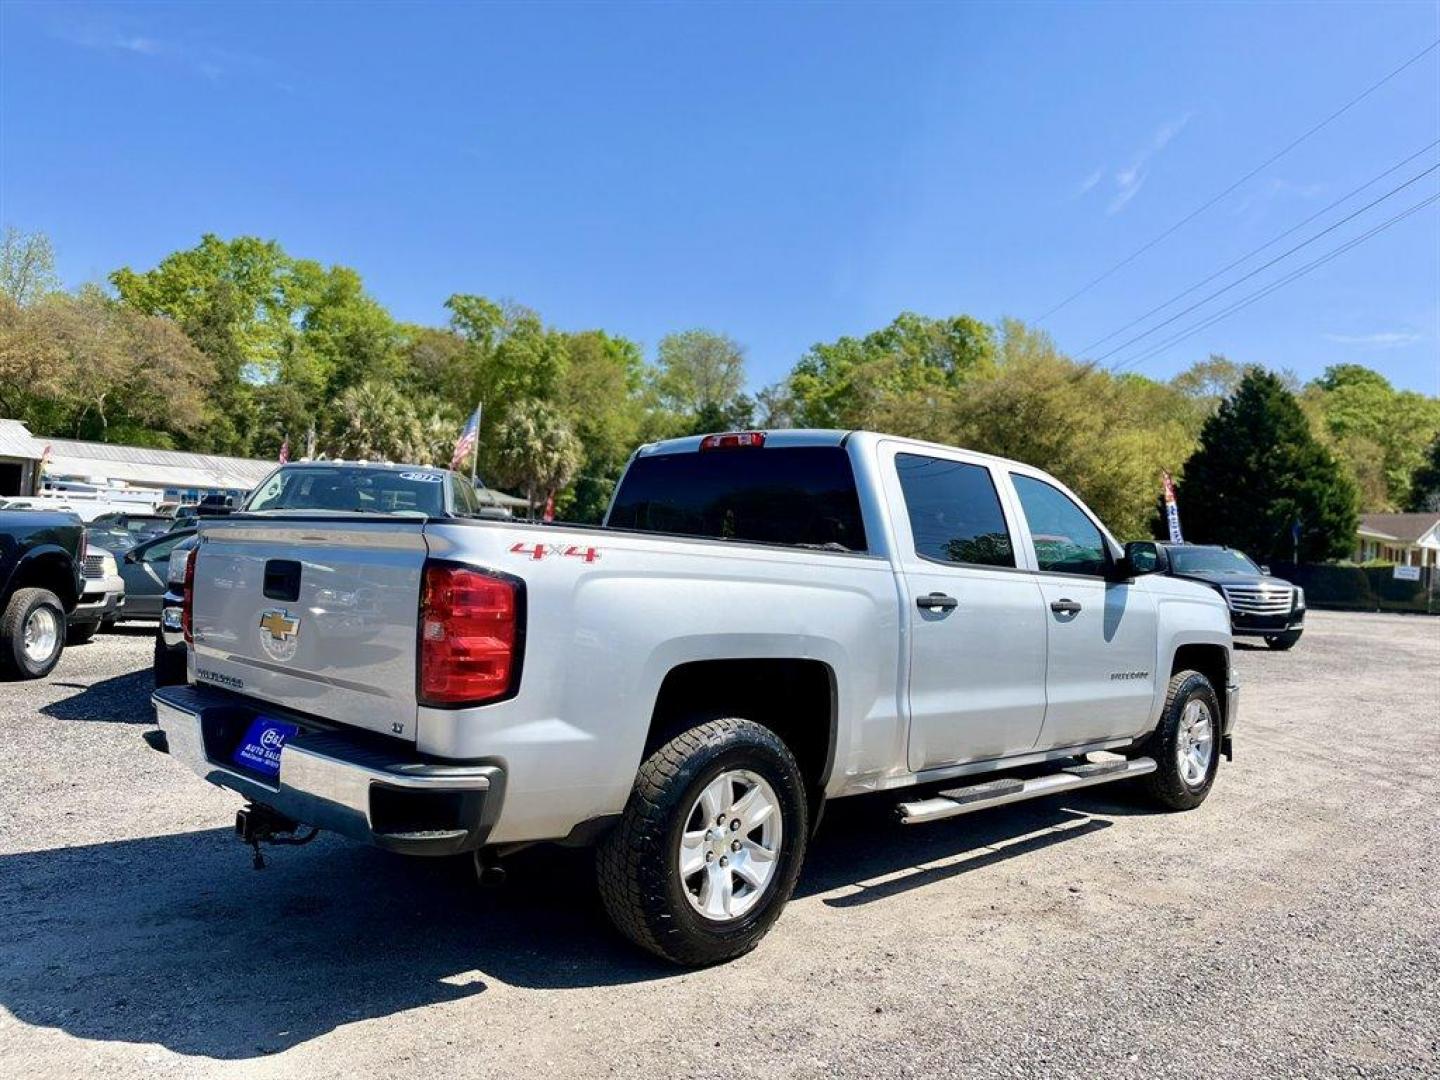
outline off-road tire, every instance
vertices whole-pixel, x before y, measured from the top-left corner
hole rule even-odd
[[[1221,756],[1222,714],[1216,692],[1208,679],[1199,672],[1188,670],[1176,673],[1170,681],[1161,718],[1155,730],[1135,752],[1133,756],[1149,756],[1157,762],[1156,770],[1134,781],[1147,799],[1168,810],[1188,810],[1197,807],[1205,800],[1214,784]],[[1181,771],[1177,757],[1177,743],[1181,719],[1187,704],[1198,697],[1210,711],[1213,727],[1213,740],[1209,767],[1202,782],[1195,786],[1187,782]]]
[[[166,646],[161,635],[157,633],[155,640],[152,665],[154,680],[154,684],[157,688],[184,684],[188,681],[187,660],[185,650],[172,650]]]
[[[65,611],[60,599],[51,591],[39,588],[22,588],[12,594],[0,618],[0,676],[23,679],[38,679],[48,674],[57,664],[64,649]],[[53,608],[62,632],[58,634],[54,653],[47,659],[38,663],[27,657],[24,646],[24,629],[31,612],[42,605]]]
[[[99,621],[67,624],[65,639],[67,646],[81,645],[90,642],[99,631],[101,625]]]
[[[1288,651],[1299,641],[1303,632],[1302,630],[1292,630],[1281,633],[1265,636],[1266,645],[1271,649],[1277,651]]]
[[[804,780],[791,751],[774,732],[748,720],[731,718],[711,721],[686,730],[655,750],[642,764],[619,824],[604,838],[597,852],[597,877],[603,905],[616,927],[636,944],[679,965],[703,966],[730,960],[752,950],[777,919],[792,892],[803,861],[809,829]],[[746,769],[761,775],[778,796],[783,824],[779,863],[767,892],[746,914],[729,922],[714,922],[695,912],[685,894],[678,868],[680,836],[699,792],[723,771]]]

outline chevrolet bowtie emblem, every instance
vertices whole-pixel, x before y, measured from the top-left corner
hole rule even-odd
[[[281,609],[271,609],[262,613],[259,623],[260,628],[268,633],[273,640],[281,642],[287,641],[297,636],[300,620]]]

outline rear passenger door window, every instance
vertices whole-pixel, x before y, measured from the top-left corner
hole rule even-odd
[[[930,561],[955,564],[1012,567],[1016,566],[1013,546],[996,487],[986,466],[908,453],[896,453],[895,462],[913,538],[916,556]]]
[[[1099,576],[1104,574],[1106,566],[1106,545],[1101,531],[1084,511],[1064,493],[1050,484],[1029,476],[1012,474],[1013,483],[1027,522],[1039,569],[1045,571]]]

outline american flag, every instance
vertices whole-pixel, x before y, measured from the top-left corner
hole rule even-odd
[[[450,466],[451,470],[459,470],[467,459],[475,450],[478,440],[478,435],[481,419],[481,406],[477,405],[476,409],[463,429],[456,443]]]
[[[286,436],[279,451],[278,463],[283,464],[288,463],[290,456],[290,446],[288,436]]]

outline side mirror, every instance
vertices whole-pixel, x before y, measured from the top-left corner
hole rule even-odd
[[[1152,541],[1133,541],[1126,544],[1123,564],[1131,576],[1138,576],[1156,573],[1164,569],[1164,557],[1158,545]]]
[[[123,562],[133,565],[139,560],[134,548],[123,555]]]
[[[1261,564],[1259,567],[1260,572],[1264,575],[1270,575],[1271,571],[1269,566]]]

